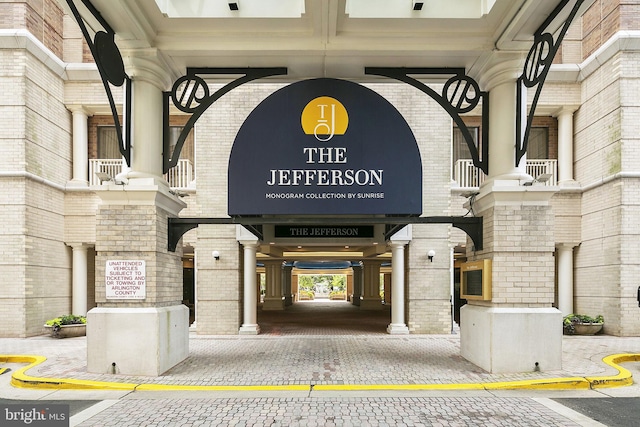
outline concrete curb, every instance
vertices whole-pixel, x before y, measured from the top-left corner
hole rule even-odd
[[[633,384],[633,378],[630,371],[621,367],[619,363],[640,361],[640,354],[613,354],[602,359],[604,363],[618,370],[618,374],[611,376],[554,378],[487,383],[410,384],[362,384],[340,385],[312,385],[234,386],[202,386],[124,383],[56,378],[33,377],[26,374],[26,371],[46,361],[45,356],[29,355],[0,355],[0,363],[27,363],[28,365],[14,372],[11,381],[12,386],[20,388],[94,390],[162,391],[318,391],[409,390],[516,390],[520,389],[541,390],[588,389],[621,387]]]

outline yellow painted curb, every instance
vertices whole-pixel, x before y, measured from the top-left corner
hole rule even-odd
[[[23,388],[68,389],[87,389],[139,391],[309,391],[313,390],[320,391],[406,390],[504,390],[523,389],[550,390],[573,389],[589,389],[626,386],[633,384],[633,378],[631,372],[621,367],[618,363],[633,362],[640,362],[640,354],[615,354],[603,358],[604,363],[618,370],[618,374],[611,376],[555,378],[487,383],[409,384],[355,384],[333,385],[286,385],[210,386],[179,385],[163,384],[138,384],[55,378],[33,377],[25,374],[26,371],[46,361],[46,357],[34,355],[0,355],[0,363],[27,363],[28,365],[14,372],[11,381],[12,386]]]
[[[592,388],[607,388],[625,386],[633,384],[633,378],[631,372],[619,365],[619,363],[630,362],[636,362],[640,361],[640,354],[615,354],[603,358],[603,362],[611,366],[619,371],[618,375],[612,376],[586,377],[586,380],[590,382]]]
[[[510,381],[506,382],[484,383],[483,388],[487,390],[513,390],[518,389],[541,390],[581,389],[590,389],[590,383],[584,377],[570,377],[568,378],[554,378],[530,380]]]
[[[0,355],[0,362],[9,363],[28,363],[28,365],[18,370],[12,375],[11,384],[16,387],[21,388],[54,389],[89,389],[112,390],[134,390],[137,384],[96,381],[40,377],[35,377],[24,374],[26,371],[46,361],[46,357],[33,355]]]

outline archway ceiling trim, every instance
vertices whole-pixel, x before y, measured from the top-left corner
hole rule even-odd
[[[449,224],[464,231],[472,240],[476,250],[481,250],[483,246],[483,217],[437,216],[418,217],[414,216],[359,217],[270,217],[252,216],[254,217],[233,217],[211,218],[202,217],[184,218],[168,218],[168,250],[174,252],[181,237],[188,231],[197,227],[201,224],[237,224],[242,225],[251,231],[258,239],[263,240],[262,226],[267,224],[282,225],[311,225],[320,223],[325,226],[338,225],[366,225],[385,224],[387,229],[384,239],[389,239],[396,231],[409,224]]]
[[[113,26],[118,46],[127,55],[136,55],[136,50],[152,48],[157,49],[169,68],[167,72],[174,76],[184,75],[187,68],[200,67],[287,67],[288,74],[277,78],[288,81],[319,77],[331,77],[366,81],[379,78],[364,75],[364,67],[462,67],[472,76],[500,60],[504,53],[525,54],[531,47],[535,32],[559,4],[560,0],[495,0],[491,8],[475,11],[478,5],[492,3],[478,0],[451,1],[435,0],[426,2],[422,12],[410,11],[411,1],[382,2],[367,0],[302,0],[288,2],[288,17],[271,17],[267,14],[260,15],[254,0],[240,1],[240,13],[227,12],[219,17],[178,18],[162,12],[156,0],[90,0],[105,20]],[[371,17],[367,18],[355,12],[366,6],[371,10]],[[550,23],[550,32],[560,27],[561,19]],[[205,4],[204,0],[189,0],[191,4]],[[377,9],[393,7],[393,14]],[[209,1],[227,6],[224,0]],[[278,0],[261,0],[262,4]],[[582,9],[594,1],[588,0]],[[168,0],[159,3],[172,3]]]

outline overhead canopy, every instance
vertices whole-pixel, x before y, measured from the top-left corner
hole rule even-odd
[[[116,41],[124,56],[142,56],[168,71],[174,80],[183,75],[188,67],[287,67],[289,81],[318,77],[342,78],[364,81],[364,67],[456,67],[466,69],[468,74],[477,78],[483,71],[504,58],[505,53],[524,54],[531,48],[535,31],[547,18],[561,0],[425,0],[421,10],[415,10],[413,0],[236,0],[237,10],[231,10],[228,0],[90,0],[116,34]],[[95,30],[102,28],[81,3],[76,0],[80,12]],[[549,29],[558,28],[562,21],[561,15]],[[584,3],[583,10],[591,4],[592,0]]]

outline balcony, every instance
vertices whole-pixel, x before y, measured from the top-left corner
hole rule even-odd
[[[171,188],[178,189],[182,189],[193,188],[194,172],[194,168],[192,162],[187,159],[179,159],[178,163],[175,167],[170,169],[164,177],[168,182]],[[122,167],[123,163],[122,159],[89,159],[89,181],[90,185],[100,185],[101,181],[95,173],[103,173],[113,178],[122,171]]]
[[[482,171],[475,167],[471,159],[461,159],[456,162],[454,168],[454,179],[460,187],[467,188],[478,188],[484,182],[485,176]],[[550,174],[552,177],[541,185],[553,186],[557,185],[557,160],[553,159],[526,160],[526,172],[534,178],[544,174]]]

